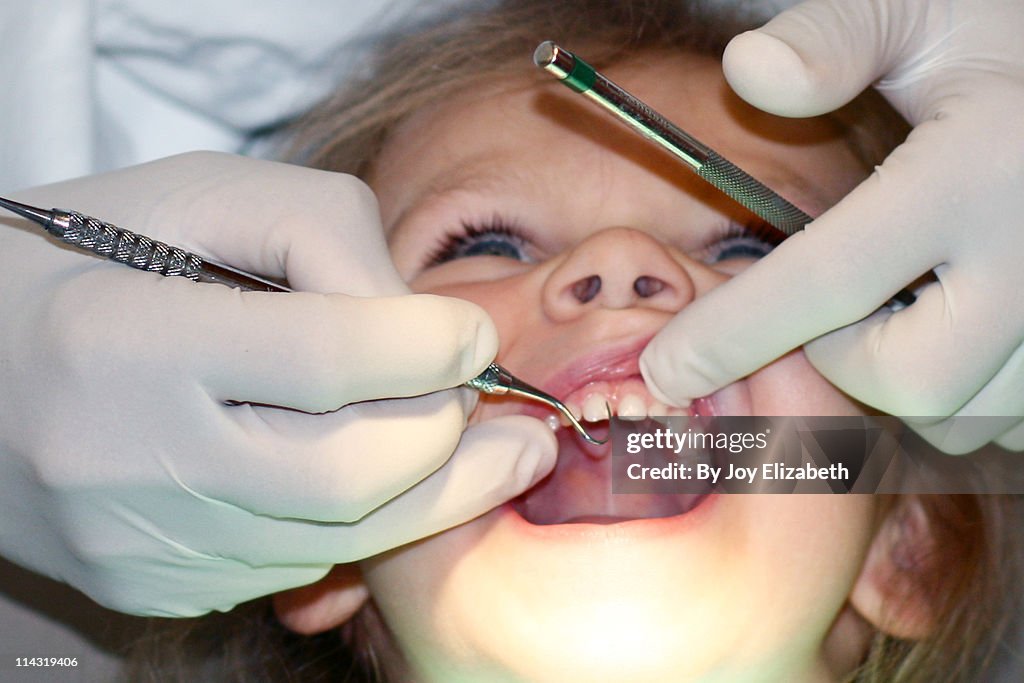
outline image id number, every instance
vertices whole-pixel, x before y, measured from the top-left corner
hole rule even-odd
[[[16,667],[78,667],[78,662],[77,657],[16,657]]]

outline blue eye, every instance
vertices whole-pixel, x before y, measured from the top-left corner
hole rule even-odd
[[[725,232],[717,241],[708,246],[704,262],[710,264],[718,263],[726,260],[743,258],[754,259],[759,259],[771,252],[782,240],[784,236],[770,225],[760,225],[742,226],[731,223]]]
[[[439,265],[453,260],[478,256],[487,256],[507,258],[528,263],[533,261],[528,252],[530,243],[518,229],[496,220],[489,224],[481,227],[463,223],[461,232],[448,234],[430,257],[428,265]]]

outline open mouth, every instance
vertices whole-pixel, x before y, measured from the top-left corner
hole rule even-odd
[[[559,450],[555,468],[547,477],[512,501],[512,507],[526,522],[536,525],[577,524],[613,524],[637,520],[678,516],[692,511],[708,498],[709,493],[612,493],[611,440],[601,446],[587,443],[580,435],[552,416],[547,421],[556,434]],[[580,418],[591,435],[600,440],[609,437],[608,409],[615,416],[634,419],[648,417],[679,416],[709,416],[717,414],[720,406],[716,396],[696,400],[686,409],[665,406],[651,397],[638,375],[609,380],[592,381],[572,392],[566,397],[566,404]]]

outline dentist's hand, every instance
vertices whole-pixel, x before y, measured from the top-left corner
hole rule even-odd
[[[785,116],[810,116],[836,109],[873,82],[915,129],[874,174],[837,205],[753,267],[687,308],[653,340],[641,359],[645,378],[658,398],[674,403],[704,395],[806,342],[808,359],[828,378],[856,398],[894,415],[905,416],[916,430],[946,452],[963,452],[993,441],[1013,450],[1024,450],[1024,229],[1024,117],[1024,4],[1016,0],[878,0],[871,2],[809,0],[778,16],[761,29],[736,37],[725,54],[725,74],[739,95],[760,108]],[[931,269],[938,280],[918,290],[916,304],[897,313],[881,307],[891,295]],[[1006,416],[990,420],[949,420],[949,416]]]
[[[476,395],[457,386],[483,369],[496,353],[496,333],[486,313],[465,301],[408,293],[388,257],[373,194],[353,177],[220,154],[197,153],[20,193],[12,198],[36,205],[75,209],[251,272],[287,279],[297,294],[248,292],[145,273],[48,243],[41,230],[16,217],[0,214],[0,552],[22,565],[70,583],[108,607],[137,614],[194,615],[316,580],[337,563],[362,558],[463,522],[518,494],[553,465],[555,439],[542,423],[521,416],[492,421],[462,432]]]

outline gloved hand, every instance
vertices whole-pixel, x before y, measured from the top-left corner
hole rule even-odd
[[[36,205],[75,209],[251,272],[286,278],[299,294],[248,292],[145,273],[48,243],[41,230],[11,215],[0,218],[0,320],[0,553],[25,566],[67,582],[108,607],[137,614],[194,615],[316,580],[335,564],[368,556],[465,521],[514,496],[551,468],[555,451],[554,437],[542,423],[521,416],[493,421],[462,432],[476,394],[466,389],[442,391],[475,376],[496,354],[497,336],[487,315],[466,301],[409,294],[387,255],[373,194],[352,177],[213,153],[197,153],[17,194],[12,198]],[[363,401],[426,394],[409,400]]]
[[[1017,0],[880,0],[873,2],[809,0],[777,16],[761,29],[734,38],[723,62],[729,83],[744,99],[765,110],[787,116],[810,116],[834,110],[873,82],[915,129],[874,174],[839,203],[746,272],[692,304],[655,337],[641,358],[643,373],[654,395],[673,404],[707,394],[805,342],[808,358],[830,380],[859,400],[905,419],[928,440],[949,453],[965,452],[993,440],[1009,449],[1024,450],[1024,269],[1021,265],[1024,167],[1024,40],[1024,5]],[[916,304],[897,312],[881,307],[891,295],[932,268],[938,280],[918,290]],[[949,416],[1008,416],[1001,419],[949,420]]]

